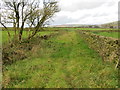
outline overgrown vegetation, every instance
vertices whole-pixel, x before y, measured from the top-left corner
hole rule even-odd
[[[32,46],[32,50],[29,54],[30,56],[22,61],[18,61],[14,63],[11,65],[6,65],[3,69],[3,87],[12,88],[117,88],[118,86],[118,74],[117,69],[113,68],[115,67],[114,63],[103,62],[101,58],[94,50],[90,49],[78,33],[74,31],[59,31],[59,34],[53,36],[47,39],[48,40],[43,39],[39,39],[39,37],[34,38],[28,43],[34,44],[34,46]],[[27,50],[27,46],[23,46],[26,47]]]
[[[2,42],[5,46],[6,43],[8,43],[8,38],[7,31],[2,31]],[[47,31],[41,31],[36,34],[37,35],[44,36],[45,35],[49,35],[51,33],[56,33],[57,31],[56,32],[52,31],[45,30]],[[28,34],[33,32],[23,31],[23,39],[26,38],[27,38]],[[10,41],[11,40],[16,40],[16,38],[14,38],[14,31],[10,31],[11,37]]]
[[[11,43],[3,43],[4,47],[3,48],[2,54],[4,55],[2,55],[3,59],[2,57],[3,61],[3,64],[10,64],[16,61],[25,59],[26,58],[30,56],[29,54],[31,53],[34,48],[35,47],[40,44],[41,40],[44,39],[46,40],[47,39],[57,33],[58,32],[54,32],[54,33],[49,31],[47,32],[42,32],[38,33],[38,35],[34,38],[30,40],[26,39],[25,39],[20,43],[17,41],[13,39]],[[26,32],[24,30],[24,38],[26,36]],[[4,41],[2,42],[5,42],[5,38]]]

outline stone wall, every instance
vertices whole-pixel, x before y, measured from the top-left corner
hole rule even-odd
[[[107,37],[94,34],[90,32],[79,31],[80,34],[84,40],[88,43],[89,47],[93,49],[98,52],[101,57],[102,57],[104,61],[111,61],[118,62],[118,58],[119,54],[118,56],[119,52],[118,49],[119,43],[118,39]]]

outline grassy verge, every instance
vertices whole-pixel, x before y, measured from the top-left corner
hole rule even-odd
[[[4,67],[3,78],[3,86],[9,88],[116,88],[118,84],[117,79],[117,70],[114,69],[114,65],[115,64],[102,62],[101,57],[98,56],[98,54],[88,47],[81,38],[80,35],[73,31],[65,32],[65,31],[60,34],[51,38],[48,40],[41,40],[41,43],[33,49],[31,57],[27,59],[21,61],[17,61],[17,62],[11,65],[8,65]]]

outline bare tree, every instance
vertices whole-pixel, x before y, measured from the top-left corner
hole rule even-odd
[[[7,16],[7,20],[11,20],[8,22],[13,23],[13,26],[15,30],[15,34],[16,36],[16,31],[18,31],[18,38],[20,42],[22,39],[22,35],[25,27],[24,27],[27,23],[29,27],[29,28],[33,28],[35,30],[32,30],[32,34],[28,36],[28,40],[29,39],[35,36],[36,34],[39,30],[45,23],[46,22],[57,12],[59,11],[59,9],[56,1],[52,0],[46,0],[48,1],[42,0],[37,0],[40,2],[35,2],[35,0],[12,0],[6,1],[4,0],[4,5],[5,9],[3,10],[7,10],[10,14],[6,14]],[[6,28],[8,27],[1,21],[0,23]],[[4,16],[3,17],[4,19]]]
[[[35,36],[36,34],[42,26],[44,26],[45,23],[50,19],[51,19],[52,16],[57,12],[59,12],[59,9],[56,1],[51,1],[45,2],[44,0],[43,5],[43,9],[38,9],[32,12],[35,14],[31,14],[31,15],[28,20],[31,24],[32,25],[34,26],[34,31],[33,31],[31,36],[28,37],[28,39],[29,39]]]

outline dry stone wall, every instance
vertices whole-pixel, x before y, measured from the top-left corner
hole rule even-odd
[[[118,51],[119,47],[119,40],[114,38],[107,37],[94,34],[93,33],[80,31],[81,32],[79,32],[83,39],[84,38],[85,39],[89,46],[91,48],[98,52],[101,57],[102,55],[103,60],[106,61],[112,61],[116,62],[120,61],[118,60],[120,55],[119,54],[119,49]]]

